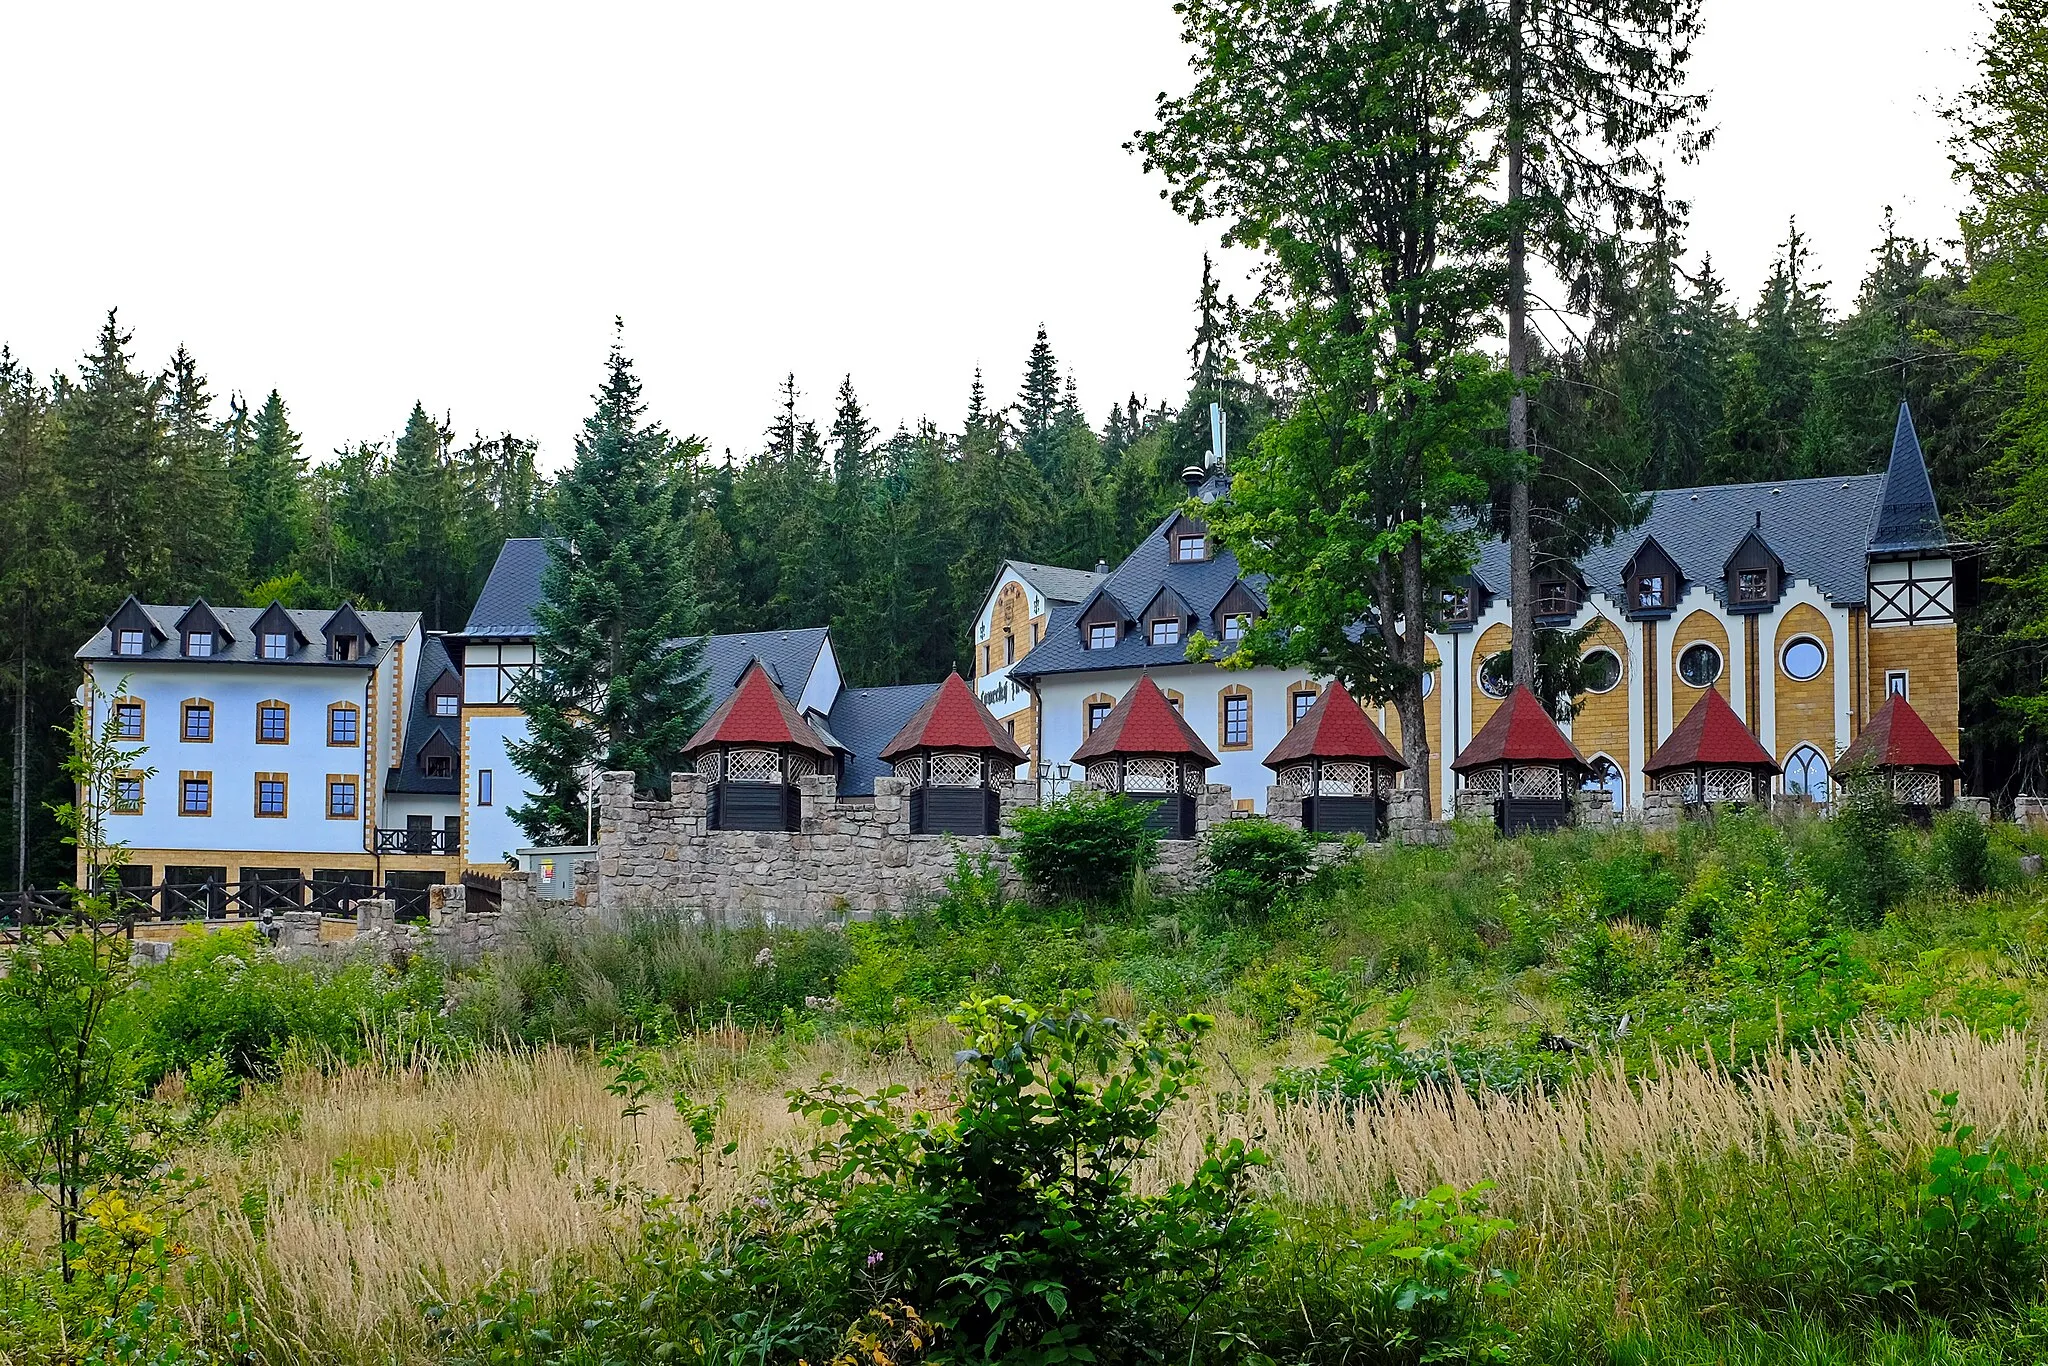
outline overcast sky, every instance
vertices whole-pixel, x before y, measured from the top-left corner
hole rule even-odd
[[[821,424],[847,371],[883,430],[925,414],[956,426],[976,364],[1007,400],[1040,320],[1094,417],[1124,392],[1179,399],[1204,235],[1176,218],[1121,144],[1187,75],[1167,0],[475,6],[357,4],[17,4],[0,28],[0,119],[11,163],[0,211],[0,337],[41,371],[74,367],[108,306],[118,306],[147,365],[188,343],[219,392],[281,390],[316,459],[346,440],[389,436],[417,398],[458,427],[538,435],[550,464],[566,459],[619,313],[656,416],[719,447],[753,450],[791,370]],[[1691,239],[1748,300],[1795,213],[1839,302],[1851,298],[1888,203],[1915,235],[1952,236],[1956,204],[1933,107],[1967,81],[1982,18],[1973,0],[1707,0],[1694,80],[1712,93],[1717,146],[1672,181],[1695,204]]]

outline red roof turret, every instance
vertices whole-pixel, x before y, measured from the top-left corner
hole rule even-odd
[[[1264,758],[1264,766],[1274,768],[1312,758],[1365,761],[1386,764],[1398,770],[1409,767],[1384,734],[1342,685],[1333,681],[1277,746]]]
[[[1709,688],[1642,768],[1648,774],[1698,766],[1736,766],[1768,769],[1773,774],[1782,770],[1717,690]]]
[[[1904,697],[1892,694],[1836,762],[1837,772],[1845,773],[1867,768],[1911,768],[1960,772],[1961,766]]]
[[[696,734],[682,748],[685,755],[716,745],[765,745],[792,746],[834,760],[834,752],[815,732],[770,676],[758,658],[749,663],[733,692],[717,707]]]
[[[1168,701],[1148,675],[1142,675],[1071,757],[1077,762],[1122,755],[1190,756],[1211,767],[1219,760]]]
[[[1517,686],[1453,762],[1452,769],[1461,772],[1491,764],[1562,763],[1584,768],[1584,760],[1541,703],[1526,686]]]
[[[890,761],[920,749],[995,751],[1015,764],[1024,762],[1028,756],[956,671],[951,673],[879,753],[879,759]]]

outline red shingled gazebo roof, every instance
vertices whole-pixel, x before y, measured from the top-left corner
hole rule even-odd
[[[1880,707],[1861,734],[1847,748],[1836,763],[1837,772],[1849,772],[1864,768],[1916,768],[1959,772],[1961,766],[1904,697],[1894,694]]]
[[[709,746],[746,744],[792,746],[832,759],[835,754],[808,724],[771,677],[759,658],[749,663],[733,692],[717,707],[696,734],[683,746],[683,754],[692,754]]]
[[[1116,756],[1151,755],[1191,757],[1210,767],[1219,760],[1170,703],[1148,675],[1142,675],[1071,757],[1077,762]]]
[[[1517,686],[1452,763],[1455,772],[1499,763],[1565,763],[1585,768],[1584,760],[1540,702],[1526,686]]]
[[[1368,761],[1387,764],[1398,770],[1409,767],[1387,738],[1344,687],[1333,681],[1274,749],[1262,760],[1265,766],[1274,768],[1312,758]]]
[[[1774,774],[1782,770],[1717,690],[1709,688],[1642,768],[1646,775],[1702,765],[1765,768]]]
[[[1015,763],[1023,763],[1028,756],[956,671],[951,673],[878,754],[885,762],[920,749],[995,751]]]

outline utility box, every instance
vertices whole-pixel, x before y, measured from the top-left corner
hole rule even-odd
[[[597,847],[593,845],[522,848],[516,851],[519,868],[528,875],[528,887],[532,894],[544,898],[565,899],[574,897],[579,869],[585,864],[594,862],[597,856]]]

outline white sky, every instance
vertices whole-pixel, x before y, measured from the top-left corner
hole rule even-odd
[[[1121,144],[1186,72],[1166,0],[476,6],[359,3],[347,5],[17,4],[0,31],[0,119],[11,162],[0,217],[0,337],[41,371],[75,367],[107,307],[118,305],[145,365],[188,343],[219,393],[281,390],[316,458],[348,440],[389,435],[418,398],[458,427],[538,435],[549,464],[566,459],[619,313],[657,418],[748,451],[773,413],[779,377],[794,369],[810,415],[825,423],[840,376],[850,370],[872,420],[886,431],[923,413],[956,425],[977,363],[1007,401],[1039,320],[1094,418],[1125,392],[1180,398],[1201,254],[1211,239],[1174,217]],[[1973,0],[1709,0],[1694,79],[1712,92],[1717,147],[1673,182],[1695,205],[1691,239],[1748,300],[1795,212],[1840,303],[1852,297],[1888,202],[1911,233],[1950,236],[1956,207],[1933,106],[1970,78],[1970,47],[1985,24]]]

